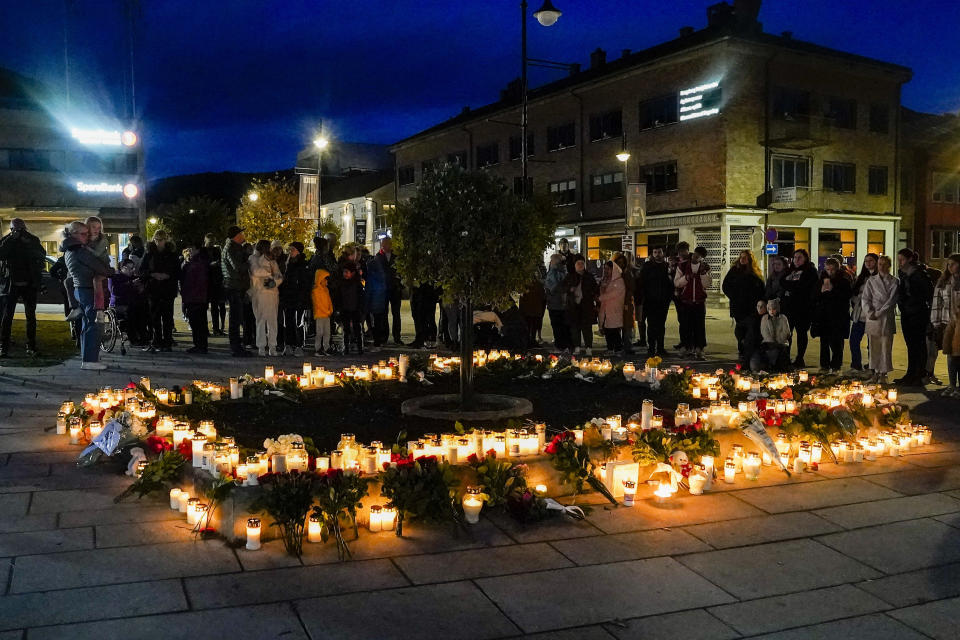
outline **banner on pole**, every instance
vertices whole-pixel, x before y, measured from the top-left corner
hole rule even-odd
[[[319,202],[318,175],[300,174],[299,202],[299,217],[307,219],[315,220],[319,218]]]
[[[630,228],[639,228],[645,226],[646,210],[646,182],[632,182],[627,185],[627,213],[626,226]]]

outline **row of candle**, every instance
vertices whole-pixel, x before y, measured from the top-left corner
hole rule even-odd
[[[513,457],[538,455],[544,449],[546,436],[546,425],[541,423],[529,428],[501,431],[476,430],[468,434],[426,434],[420,439],[408,441],[407,452],[415,458],[423,456],[435,456],[442,457],[452,464],[464,463],[471,454],[482,458],[488,451],[493,450],[498,457]],[[582,430],[579,430],[579,439],[582,444]]]

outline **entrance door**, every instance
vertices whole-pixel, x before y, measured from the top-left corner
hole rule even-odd
[[[717,229],[701,230],[699,229],[695,231],[695,246],[703,246],[707,251],[707,256],[706,261],[710,266],[712,274],[712,284],[709,291],[718,291],[720,287],[722,268],[726,261],[726,252],[721,241],[721,232]]]

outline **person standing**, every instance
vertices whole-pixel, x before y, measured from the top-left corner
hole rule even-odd
[[[851,318],[850,339],[851,365],[848,375],[859,375],[864,369],[862,357],[861,345],[866,326],[861,299],[862,292],[868,278],[877,273],[877,263],[878,255],[874,253],[868,253],[864,258],[861,274],[857,275],[852,287],[851,298]]]
[[[672,278],[669,275],[668,265],[665,258],[663,247],[655,247],[649,260],[645,262],[642,268],[640,277],[643,293],[643,312],[646,318],[648,334],[647,338],[648,356],[666,357],[665,340],[665,325],[670,303],[673,299],[675,290]]]
[[[776,255],[770,257],[769,266],[769,273],[766,280],[764,290],[763,299],[767,300],[776,299],[784,300],[785,294],[785,289],[783,283],[784,278],[788,272],[787,262],[782,256]]]
[[[208,299],[213,332],[213,336],[225,336],[226,320],[226,298],[223,283],[222,260],[222,251],[220,246],[215,244],[215,236],[211,233],[207,233],[204,240],[204,247],[209,263],[208,290]]]
[[[85,220],[90,234],[87,247],[108,266],[110,266],[110,246],[109,239],[103,232],[102,220],[95,216],[90,216]],[[109,299],[108,285],[105,277],[97,275],[94,279],[94,287],[95,303],[98,310],[106,309]]]
[[[561,238],[558,243],[558,252],[561,257],[567,273],[567,274],[575,273],[575,265],[578,255],[570,251],[569,246],[569,241],[565,238]]]
[[[121,254],[121,261],[130,259],[134,264],[135,268],[139,268],[139,265],[145,253],[145,245],[140,235],[136,234],[132,234],[129,239],[129,243],[123,250]]]
[[[390,329],[388,321],[389,289],[387,274],[384,268],[384,263],[375,256],[369,256],[365,261],[365,276],[364,280],[365,310],[367,315],[370,319],[371,329],[374,347],[379,348],[387,342]]]
[[[688,334],[688,317],[686,313],[687,309],[680,301],[680,289],[675,286],[674,301],[677,318],[680,341],[673,348],[683,350],[687,350],[683,342],[683,337]],[[682,265],[690,260],[689,242],[683,241],[678,243],[676,247],[677,253],[669,262],[669,272],[671,281],[675,281],[678,273]]]
[[[737,341],[739,361],[742,367],[749,367],[750,361],[749,344],[752,331],[757,319],[757,302],[764,299],[764,282],[759,268],[751,251],[743,250],[728,271],[722,282],[722,291],[729,301],[729,313],[735,324],[734,332]]]
[[[27,354],[34,357],[39,355],[36,339],[37,322],[36,317],[37,298],[42,282],[42,274],[46,253],[38,238],[28,231],[25,221],[20,218],[13,218],[10,222],[10,232],[0,240],[0,357],[6,357],[9,351],[13,320],[18,300],[23,302],[26,321],[26,330]]]
[[[186,353],[197,354],[208,354],[208,345],[209,331],[207,321],[207,313],[209,294],[210,264],[205,250],[190,245],[187,249],[187,257],[181,268],[180,279],[181,298],[184,310],[190,326],[193,346],[187,349]]]
[[[799,369],[805,367],[805,354],[808,343],[808,335],[811,319],[811,311],[819,279],[816,268],[810,263],[809,255],[805,249],[799,249],[794,252],[793,265],[782,281],[784,296],[782,300],[783,312],[787,316],[796,335],[797,356],[793,363],[794,367]]]
[[[259,356],[277,356],[278,330],[277,322],[279,303],[279,285],[284,281],[279,266],[273,257],[270,241],[264,239],[257,242],[254,254],[249,261],[250,287],[249,294],[256,323],[256,344]]]
[[[960,340],[960,336],[956,332],[956,319],[957,308],[960,303],[960,254],[953,254],[947,260],[944,269],[935,287],[932,300],[931,315],[931,323],[934,335],[947,358],[948,374],[948,384],[942,395],[954,398],[958,393],[956,381],[960,373],[955,367],[960,360],[960,350],[954,350],[954,342]],[[947,326],[953,325],[949,341],[946,337]]]
[[[351,343],[355,343],[359,355],[363,355],[363,343],[364,339],[362,323],[365,312],[364,307],[364,288],[360,273],[356,265],[350,261],[343,261],[341,268],[341,279],[336,291],[338,299],[337,309],[341,316],[344,332],[344,356],[350,353]]]
[[[896,323],[895,318],[896,307],[899,294],[899,279],[891,275],[892,262],[888,256],[879,256],[877,262],[877,273],[867,279],[861,293],[861,303],[865,325],[865,332],[868,338],[870,368],[873,372],[871,381],[885,383],[888,374],[892,369],[892,346]]]
[[[108,367],[99,361],[100,339],[93,285],[94,278],[98,276],[108,277],[114,274],[113,269],[86,247],[86,241],[90,233],[86,224],[78,220],[70,223],[66,226],[63,233],[64,237],[61,247],[65,254],[65,260],[70,277],[73,283],[73,293],[80,306],[82,317],[81,342],[81,369],[92,370],[103,370]]]
[[[159,229],[154,233],[152,241],[148,243],[146,252],[139,268],[140,277],[145,283],[145,289],[149,303],[152,331],[152,342],[145,350],[152,352],[171,352],[173,343],[174,319],[174,301],[177,296],[178,284],[180,273],[180,259],[166,231]]]
[[[554,338],[555,347],[562,352],[566,352],[572,349],[572,343],[570,327],[567,321],[567,311],[566,290],[563,285],[568,273],[563,256],[559,253],[553,253],[550,258],[549,266],[544,280],[545,302]]]
[[[839,373],[843,359],[843,344],[849,335],[851,284],[846,272],[836,258],[829,258],[825,264],[825,270],[819,280],[819,287],[815,299],[815,308],[811,333],[820,337],[820,367],[822,373]]]
[[[392,250],[392,239],[388,237],[382,240],[376,259],[385,275],[386,281],[386,296],[388,308],[391,319],[389,328],[392,332],[393,341],[395,345],[401,345],[401,320],[402,282],[396,268],[396,255]],[[386,343],[386,336],[382,336],[382,341]]]
[[[681,325],[681,348],[685,357],[693,357],[700,361],[705,360],[704,351],[706,344],[705,324],[707,291],[713,283],[709,265],[705,261],[707,253],[705,247],[699,246],[689,255],[689,259],[679,263],[675,277],[674,284],[679,292],[678,307],[686,322]]]
[[[620,352],[623,348],[622,332],[623,326],[624,303],[626,290],[619,265],[613,261],[609,261],[604,264],[602,277],[600,285],[598,323],[606,339],[608,352]]]
[[[635,306],[634,301],[636,282],[636,276],[629,255],[621,252],[616,252],[613,261],[621,269],[621,278],[625,289],[622,314],[623,316],[621,334],[624,355],[630,355],[634,353],[633,348],[634,324]]]
[[[333,304],[329,286],[330,272],[321,266],[314,271],[314,284],[311,294],[311,298],[315,329],[314,356],[320,356],[326,355],[330,352],[331,320],[333,313]]]
[[[283,280],[279,287],[279,302],[283,319],[284,341],[284,355],[302,356],[305,335],[304,311],[310,307],[310,293],[313,286],[305,256],[303,252],[304,246],[301,242],[295,241],[288,245],[288,252]]]
[[[247,256],[243,246],[245,241],[244,229],[238,226],[231,226],[228,230],[221,258],[221,269],[223,277],[224,294],[229,305],[229,339],[231,354],[235,357],[244,357],[249,356],[249,352],[245,349],[241,337],[241,328],[244,324],[244,306],[250,284],[250,280]]]
[[[915,253],[910,249],[906,248],[899,251],[897,257],[900,275],[898,304],[901,317],[901,328],[907,348],[908,358],[907,370],[904,376],[895,380],[896,385],[923,386],[927,356],[925,337],[930,318],[930,310],[933,293],[933,287],[925,272],[917,263]]]
[[[574,272],[567,275],[564,282],[567,304],[568,318],[575,354],[581,354],[581,341],[583,345],[583,352],[588,356],[592,356],[593,334],[593,326],[597,321],[597,299],[599,292],[599,287],[595,278],[587,271],[585,259],[581,256],[576,260]]]
[[[539,346],[538,336],[542,328],[543,317],[546,306],[546,294],[543,277],[540,272],[544,269],[541,263],[536,272],[532,275],[525,291],[520,297],[518,306],[526,324],[528,337],[527,344],[533,347]]]

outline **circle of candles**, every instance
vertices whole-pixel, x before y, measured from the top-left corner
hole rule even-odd
[[[260,538],[261,534],[261,520],[258,518],[248,518],[246,524],[246,550],[259,550],[261,547],[261,542]]]
[[[482,493],[481,487],[477,486],[468,486],[462,502],[466,522],[472,524],[479,522],[479,515],[483,505],[483,500],[480,494]]]

